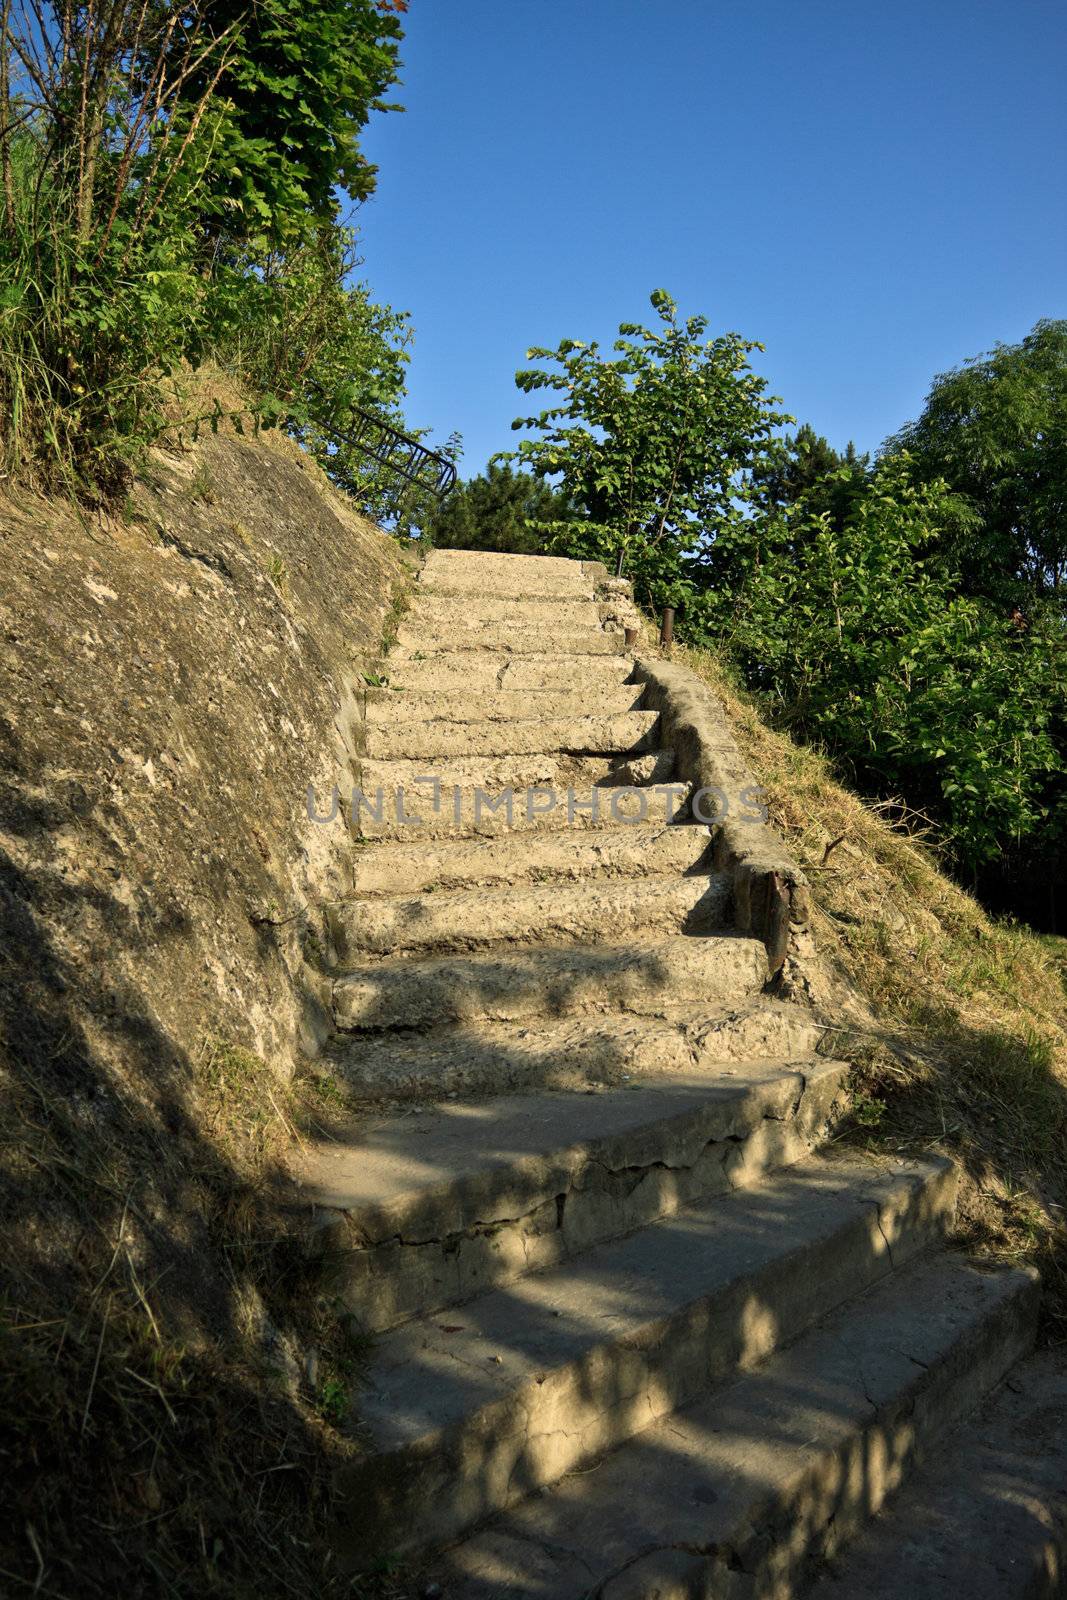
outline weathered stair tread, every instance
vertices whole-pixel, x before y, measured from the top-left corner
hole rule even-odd
[[[582,1600],[652,1600],[652,1596],[788,1596],[810,1562],[846,1539],[898,1484],[913,1458],[968,1412],[1032,1342],[1039,1290],[1036,1273],[1016,1269],[984,1274],[957,1257],[939,1255],[907,1266],[750,1373],[651,1426],[592,1470],[575,1474],[498,1519],[433,1564],[451,1600]]]
[[[334,980],[333,1006],[336,1025],[346,1030],[431,1027],[437,1024],[481,1019],[501,1021],[540,1016],[571,1016],[598,1010],[657,1016],[669,1005],[704,1002],[723,1003],[759,992],[769,977],[766,949],[761,941],[735,934],[694,937],[680,933],[662,940],[632,938],[623,944],[509,948],[483,955],[456,955],[405,959],[350,969]]]
[[[566,751],[578,753],[643,751],[653,746],[660,719],[656,711],[634,711],[615,716],[591,715],[567,719],[534,717],[528,713],[507,723],[481,718],[476,711],[474,719],[463,723],[448,723],[437,720],[399,723],[388,727],[371,727],[367,733],[367,756],[374,759],[423,759],[447,756],[504,755]]]
[[[349,1138],[321,1145],[307,1156],[300,1175],[305,1199],[315,1205],[319,1239],[334,1255],[334,1289],[363,1327],[374,1330],[465,1299],[491,1286],[555,1263],[712,1194],[741,1188],[808,1155],[843,1110],[846,1063],[818,1059],[725,1066],[718,1076],[679,1075],[600,1094],[537,1093],[439,1106],[417,1114],[363,1122]]]
[[[362,758],[360,765],[362,791],[370,799],[380,788],[389,803],[399,788],[405,791],[405,810],[411,815],[433,815],[435,795],[438,815],[449,816],[454,790],[481,788],[491,801],[507,788],[515,791],[514,811],[523,811],[527,789],[549,789],[556,795],[555,808],[565,816],[568,790],[638,786],[669,782],[673,772],[674,752],[654,749],[632,755],[573,755],[550,752],[505,753],[494,756],[449,754],[435,763],[426,759]],[[536,809],[549,809],[551,796],[535,794],[531,804]],[[609,811],[611,794],[601,796],[602,809]],[[441,788],[435,791],[430,780],[436,779]]]
[[[420,587],[433,587],[437,592],[489,594],[523,597],[539,594],[592,595],[607,576],[606,569],[599,562],[585,562],[562,557],[517,555],[493,552],[430,551],[420,573]]]
[[[612,1447],[801,1332],[816,1316],[862,1289],[929,1244],[943,1240],[954,1214],[956,1172],[948,1161],[878,1164],[862,1157],[830,1161],[811,1158],[752,1189],[704,1200],[631,1234],[447,1311],[405,1324],[384,1336],[367,1365],[358,1405],[360,1436],[370,1454],[351,1476],[369,1524],[410,1531],[412,1513],[419,1510],[422,1539],[444,1539]]]
[[[331,925],[343,958],[372,954],[394,957],[404,951],[476,948],[507,942],[551,943],[564,940],[614,944],[638,930],[699,933],[723,926],[731,887],[725,874],[714,872],[633,879],[591,879],[579,884],[532,884],[341,901],[330,912]]]
[[[414,690],[371,688],[362,693],[368,728],[408,721],[465,722],[478,719],[501,721],[530,717],[571,718],[595,715],[621,715],[638,709],[645,690],[642,684],[608,684],[599,687],[588,685],[567,690],[496,690],[428,692]]]
[[[623,684],[633,672],[633,661],[626,655],[568,655],[546,642],[540,654],[510,654],[501,649],[491,652],[429,653],[416,647],[401,656],[391,652],[387,667],[389,683],[401,689],[466,693],[477,686],[490,690],[573,691],[583,686],[603,687]]]
[[[821,1110],[826,1113],[847,1069],[838,1061],[815,1059],[798,1063],[768,1062],[725,1068],[717,1078],[693,1074],[666,1075],[656,1082],[595,1094],[550,1091],[436,1105],[412,1114],[363,1120],[350,1141],[320,1144],[300,1168],[305,1197],[314,1204],[349,1213],[367,1238],[380,1242],[399,1234],[414,1242],[498,1222],[537,1203],[544,1194],[568,1190],[589,1165],[610,1169],[656,1167],[681,1171],[694,1163],[709,1143],[734,1140],[755,1121],[793,1116],[807,1092],[818,1084]]]
[[[671,781],[673,769],[662,774],[653,787],[644,778],[646,756],[632,758],[637,773],[619,773],[609,762],[592,758],[569,758],[588,763],[579,781],[572,774],[549,786],[551,795],[543,789],[514,787],[510,809],[497,784],[450,788],[443,781],[436,812],[425,786],[404,792],[402,812],[393,784],[381,784],[382,802],[379,812],[376,790],[364,788],[368,803],[358,803],[360,832],[365,840],[411,844],[419,841],[487,839],[541,834],[573,839],[580,835],[625,828],[636,835],[644,826],[655,830],[676,821],[690,793],[689,786]]]
[[[557,628],[544,629],[532,624],[486,623],[479,629],[459,633],[448,624],[440,622],[428,627],[405,618],[399,626],[394,654],[399,662],[408,651],[444,651],[452,655],[471,655],[489,651],[526,655],[542,655],[548,650],[559,654],[576,656],[620,654],[624,648],[624,630],[612,627],[579,627],[564,625]]]
[[[438,593],[426,586],[419,584],[405,617],[407,623],[430,627],[445,626],[455,630],[458,638],[488,622],[551,629],[557,627],[601,627],[607,609],[592,597],[559,595],[527,597],[480,596],[469,592],[461,595]]]
[[[616,1014],[506,1022],[470,1021],[441,1027],[425,1034],[340,1034],[329,1054],[333,1067],[359,1092],[373,1098],[434,1098],[446,1093],[504,1092],[525,1087],[581,1088],[619,1083],[632,1075],[657,1077],[688,1072],[718,1073],[726,1066],[757,1060],[814,1055],[825,1031],[798,1008],[757,999],[747,1004],[718,1007],[709,1002],[667,1007],[659,1018]]]
[[[1050,1600],[1067,1592],[1067,1351],[1062,1347],[1032,1357],[1016,1366],[977,1415],[946,1440],[935,1458],[921,1469],[810,1590],[811,1600],[947,1600],[955,1595],[971,1600]]]
[[[699,824],[647,825],[564,830],[469,840],[401,842],[367,845],[356,853],[353,869],[353,892],[359,895],[417,893],[429,888],[450,889],[485,884],[554,880],[582,880],[590,876],[634,878],[692,871],[708,860],[712,837],[710,829]]]

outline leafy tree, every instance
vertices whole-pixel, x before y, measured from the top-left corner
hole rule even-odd
[[[396,414],[409,332],[404,318],[373,302],[364,286],[352,281],[351,236],[338,222],[334,185],[360,196],[374,180],[355,139],[383,86],[395,77],[399,0],[384,15],[367,0],[335,0],[300,12],[286,0],[257,0],[256,7],[213,5],[204,0],[103,0],[94,7],[59,1],[0,9],[0,469],[105,498],[122,490],[137,456],[174,418],[173,377],[210,359],[236,370],[259,420],[288,419],[328,465],[351,465],[327,438],[326,423],[353,400]],[[378,506],[380,485],[364,472],[351,474],[369,505]]]
[[[620,325],[614,360],[603,355],[598,344],[565,339],[557,349],[532,348],[529,357],[557,364],[559,370],[525,369],[516,373],[516,385],[527,393],[549,388],[561,395],[560,403],[511,425],[538,433],[501,459],[522,461],[539,477],[558,480],[563,495],[583,513],[579,521],[547,521],[541,526],[554,549],[623,565],[639,596],[653,605],[678,602],[693,589],[686,567],[702,542],[739,519],[751,494],[750,469],[777,425],[791,419],[773,410],[764,380],[751,372],[747,356],[761,346],[730,333],[705,342],[707,319],[698,315],[681,322],[674,302],[664,289],[650,297],[661,326]]]
[[[527,473],[516,473],[507,465],[491,462],[485,474],[460,483],[441,505],[430,513],[425,530],[432,545],[441,548],[494,551],[522,554],[540,554],[545,552],[546,537],[538,529],[545,524],[558,525],[572,519],[574,514],[566,497]]]
[[[1019,345],[997,345],[991,353],[935,378],[922,414],[886,443],[887,453],[910,451],[921,474],[942,477],[959,493],[968,497],[978,517],[951,551],[967,592],[988,595],[1007,609],[1028,606],[1034,596],[1052,594],[1062,602],[1067,591],[1067,320],[1040,322]]]
[[[869,455],[858,453],[851,441],[844,452],[838,452],[808,424],[803,424],[794,435],[771,441],[762,460],[756,462],[752,472],[754,498],[764,512],[783,511],[805,497],[810,508],[828,511],[836,527],[843,524],[857,496],[864,490],[869,466]]]
[[[337,190],[360,203],[374,191],[377,170],[361,153],[358,139],[372,111],[393,109],[382,98],[398,77],[403,0],[384,5],[373,0],[246,0],[214,0],[200,8],[205,25],[226,50],[225,64],[215,92],[228,105],[204,221],[210,235],[246,237],[266,232],[276,241],[337,216]],[[192,74],[185,91],[194,96],[203,92],[202,75]]]

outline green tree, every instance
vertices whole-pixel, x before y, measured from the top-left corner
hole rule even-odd
[[[805,497],[810,508],[828,511],[836,527],[843,525],[857,496],[863,492],[869,468],[869,456],[858,452],[851,441],[843,452],[838,452],[808,424],[803,424],[794,435],[771,441],[763,458],[754,465],[752,476],[755,502],[764,513],[785,510]]]
[[[540,554],[545,552],[546,535],[538,530],[546,524],[555,526],[570,520],[575,515],[565,497],[528,473],[515,473],[509,466],[491,462],[484,474],[463,482],[429,515],[425,531],[432,545],[441,548],[493,551],[522,554]]]
[[[384,14],[367,0],[348,0],[299,12],[285,0],[259,0],[253,8],[208,5],[206,0],[107,0],[90,7],[58,3],[0,8],[0,463],[8,474],[106,497],[121,492],[138,454],[175,419],[174,382],[187,369],[213,360],[236,371],[259,421],[287,420],[329,467],[340,466],[374,507],[381,487],[329,440],[327,424],[353,401],[397,416],[410,328],[352,279],[352,239],[337,215],[335,184],[359,197],[373,180],[355,140],[383,85],[395,76],[399,0]]]
[[[904,456],[883,461],[841,528],[804,496],[762,541],[761,559],[751,565],[742,595],[716,608],[710,595],[702,608],[708,636],[726,645],[752,687],[762,691],[795,736],[824,747],[862,788],[883,795],[899,795],[937,821],[960,866],[971,873],[1046,829],[1050,799],[1064,772],[1054,728],[1062,713],[1065,652],[1062,630],[1048,610],[1023,630],[987,599],[959,594],[957,573],[944,561],[944,547],[955,542],[960,512],[957,498],[943,481],[916,482],[913,464]]]
[[[973,504],[977,518],[951,550],[967,592],[988,595],[1007,609],[1028,606],[1035,596],[1054,595],[1062,605],[1067,589],[1067,320],[1039,322],[1021,344],[996,346],[991,353],[935,378],[922,414],[887,442],[886,453],[910,452],[921,474],[941,477]]]
[[[598,344],[565,339],[557,349],[532,348],[529,357],[556,364],[558,370],[531,368],[517,372],[516,385],[526,393],[549,389],[561,395],[559,404],[512,424],[538,433],[501,459],[518,460],[540,477],[557,480],[565,499],[582,511],[580,521],[546,521],[542,528],[553,548],[571,554],[621,563],[641,599],[654,606],[679,602],[694,589],[687,569],[700,544],[743,516],[743,506],[751,496],[750,470],[777,426],[791,419],[772,409],[775,402],[765,394],[766,382],[751,371],[747,356],[760,346],[731,333],[706,341],[707,318],[679,319],[676,304],[663,289],[650,297],[661,324],[652,330],[636,324],[621,324],[612,359],[603,355]]]
[[[373,0],[283,0],[214,0],[199,7],[203,25],[226,49],[225,65],[216,87],[217,97],[227,103],[227,115],[216,155],[215,172],[204,222],[209,236],[245,237],[267,232],[273,240],[301,234],[338,214],[337,190],[358,204],[374,191],[377,170],[360,151],[359,139],[372,111],[395,109],[382,99],[398,76],[402,3],[381,4]],[[205,87],[194,73],[187,81],[185,92],[196,97]]]

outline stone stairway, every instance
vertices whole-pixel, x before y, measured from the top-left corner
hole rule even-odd
[[[945,1160],[876,1161],[826,1145],[846,1106],[847,1065],[818,1053],[824,1030],[776,973],[782,954],[754,933],[750,889],[718,828],[691,820],[682,725],[662,715],[625,646],[627,594],[597,563],[438,551],[427,559],[389,661],[389,686],[367,691],[361,805],[351,893],[327,909],[324,938],[336,1028],[328,1059],[368,1108],[357,1126],[311,1151],[301,1179],[340,1307],[370,1346],[351,1412],[359,1452],[341,1487],[340,1547],[356,1569],[399,1555],[457,1599],[797,1595],[958,1419],[965,1417],[1033,1343],[1038,1289],[1027,1271],[981,1272],[946,1248],[955,1217],[955,1171]]]

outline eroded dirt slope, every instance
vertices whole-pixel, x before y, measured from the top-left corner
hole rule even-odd
[[[294,1327],[270,1178],[289,1131],[286,1083],[301,1049],[314,1043],[316,1006],[299,973],[305,898],[331,882],[343,829],[315,828],[305,813],[307,783],[330,786],[343,772],[355,685],[376,654],[405,566],[397,543],[359,518],[287,440],[216,436],[185,453],[156,454],[122,515],[101,520],[21,494],[0,501],[0,1471],[11,1492],[0,1520],[0,1586],[66,1595],[236,1592],[276,1538],[277,1593],[286,1593],[302,1557],[282,1530],[314,1500],[325,1375],[303,1365],[312,1338]],[[264,1477],[281,1459],[303,1470]]]

